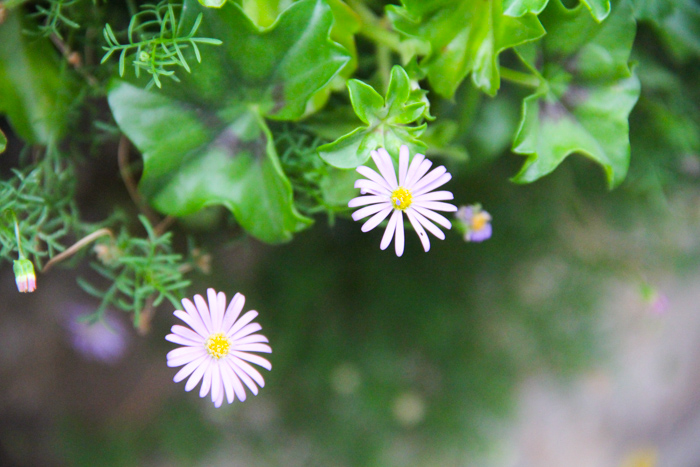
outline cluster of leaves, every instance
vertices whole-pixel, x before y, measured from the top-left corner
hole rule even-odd
[[[72,29],[76,29],[80,28],[80,24],[72,20],[66,12],[66,9],[70,9],[82,0],[49,0],[47,5],[40,3],[36,5],[36,12],[33,16],[36,18],[38,23],[37,28],[41,35],[48,36],[55,35],[59,38],[62,38],[61,30],[64,26]]]
[[[183,54],[183,50],[191,48],[198,62],[201,62],[201,55],[197,44],[221,45],[221,40],[195,36],[202,20],[202,14],[198,16],[186,36],[177,21],[180,5],[175,6],[164,0],[156,4],[145,4],[140,11],[132,16],[126,33],[128,43],[124,44],[120,43],[110,25],[106,24],[103,33],[107,46],[102,47],[106,52],[100,62],[105,63],[115,52],[119,54],[119,75],[124,76],[127,55],[133,54],[132,64],[137,78],[142,70],[152,77],[145,88],[149,89],[154,83],[158,88],[162,88],[161,77],[166,76],[174,80],[179,81],[172,67],[182,67],[189,73],[191,69]],[[135,36],[140,39],[135,41]]]
[[[100,319],[109,305],[132,314],[135,326],[148,326],[142,322],[142,313],[147,313],[166,299],[177,309],[184,290],[191,283],[183,277],[185,266],[182,255],[173,253],[171,231],[159,236],[144,216],[138,216],[147,233],[147,238],[133,237],[124,228],[116,239],[112,238],[106,243],[99,243],[96,248],[100,262],[92,262],[91,266],[110,283],[106,290],[101,290],[85,279],[79,279],[78,283],[86,292],[100,299],[100,304],[93,316],[94,319]]]
[[[45,259],[52,257],[66,248],[63,242],[66,236],[71,232],[78,221],[78,213],[74,199],[75,185],[75,172],[61,160],[54,153],[37,164],[29,165],[21,170],[13,169],[13,176],[8,180],[0,180],[0,205],[3,211],[0,226],[0,257],[9,260],[19,257],[20,253],[41,267]],[[16,238],[14,220],[18,225],[19,239]]]
[[[683,109],[683,101],[668,109],[658,95],[686,93],[689,84],[654,80],[650,69],[666,70],[700,56],[699,35],[691,20],[699,15],[691,0],[584,0],[574,5],[557,0],[401,0],[400,5],[358,0],[263,0],[127,2],[118,6],[96,1],[4,1],[0,43],[11,45],[0,49],[0,113],[6,115],[15,133],[28,144],[51,146],[72,138],[69,130],[90,103],[81,101],[86,89],[106,100],[117,127],[140,151],[144,165],[137,191],[160,214],[184,218],[208,206],[223,206],[249,235],[269,243],[285,242],[313,223],[312,213],[343,214],[353,194],[354,168],[367,162],[371,151],[384,146],[394,157],[403,143],[415,151],[449,158],[454,165],[469,163],[467,147],[477,162],[484,147],[496,158],[508,149],[527,158],[513,181],[529,184],[553,172],[570,154],[582,154],[602,167],[610,189],[624,181],[630,161],[629,116],[642,93],[643,113],[665,112],[697,137],[672,143],[687,153],[698,151],[697,114]],[[655,48],[660,41],[673,57],[645,58],[635,70],[631,63],[638,21],[649,26]],[[137,300],[106,300],[133,311],[144,303],[146,282],[137,282],[138,274],[102,270],[112,280],[132,281],[119,287],[120,293],[140,296]],[[155,265],[168,247],[129,249]],[[93,23],[83,21],[89,8],[106,21],[96,31]],[[174,297],[175,289],[148,289],[160,299]],[[44,27],[54,31],[50,40],[27,33]],[[84,60],[66,61],[66,50],[79,51]],[[642,90],[638,73],[651,92]],[[20,187],[18,177],[6,185]],[[180,277],[165,282],[181,285]],[[31,16],[42,14],[41,25]],[[95,47],[95,36],[105,40]],[[662,123],[652,133],[663,133]]]

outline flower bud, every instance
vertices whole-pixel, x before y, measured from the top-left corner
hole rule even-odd
[[[25,258],[14,261],[13,269],[16,278],[16,282],[19,292],[25,293],[26,292],[33,292],[36,288],[36,278],[32,261]]]

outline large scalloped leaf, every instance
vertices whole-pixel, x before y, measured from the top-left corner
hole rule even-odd
[[[518,17],[528,13],[540,14],[546,6],[549,0],[504,0],[504,14],[511,16]],[[610,12],[611,6],[609,0],[581,0],[581,3],[585,4],[596,21],[601,22],[607,17]]]
[[[518,17],[530,13],[539,14],[546,7],[548,0],[503,0],[503,4],[504,14],[509,16]]]
[[[194,68],[191,74],[182,73],[178,75],[182,82],[180,86],[165,86],[165,91],[175,96],[187,92],[188,99],[219,108],[228,101],[249,103],[267,117],[276,120],[295,120],[303,116],[308,100],[320,89],[326,86],[350,59],[348,53],[339,45],[328,38],[333,22],[333,15],[326,3],[320,0],[303,0],[295,3],[281,14],[273,25],[267,28],[257,27],[236,4],[229,2],[220,9],[203,8],[195,0],[185,0],[179,28],[189,32],[199,13],[203,13],[203,21],[197,33],[204,37],[213,37],[224,41],[222,46],[201,47],[202,63]],[[187,49],[189,61],[195,61],[193,54]]]
[[[421,67],[426,69],[431,86],[442,96],[452,97],[462,80],[471,72],[474,84],[488,94],[494,95],[500,87],[498,56],[502,51],[541,37],[546,32],[534,14],[526,14],[517,18],[503,15],[503,0],[402,0],[403,7],[388,6],[387,11],[395,29],[410,37],[428,43],[430,52],[420,62]]]
[[[192,74],[180,74],[181,83],[167,83],[162,90],[144,90],[132,83],[115,80],[108,93],[109,103],[118,125],[144,155],[144,170],[139,188],[153,206],[161,212],[178,216],[189,214],[209,205],[222,205],[230,209],[239,223],[255,237],[268,242],[285,241],[312,222],[297,212],[293,204],[292,187],[282,170],[264,117],[282,120],[296,119],[303,115],[307,101],[336,75],[349,59],[345,51],[329,39],[333,17],[329,7],[321,0],[301,0],[285,10],[270,28],[262,29],[255,26],[237,5],[229,2],[220,9],[203,8],[194,0],[186,0],[180,25],[187,31],[201,12],[204,17],[199,33],[204,36],[222,39],[222,46],[201,48],[202,64],[192,67]],[[188,61],[195,61],[192,50],[185,50]]]
[[[31,37],[23,33],[24,24],[20,9],[7,10],[7,17],[0,27],[0,113],[6,113],[14,129],[21,138],[28,142],[44,144],[57,141],[65,135],[68,120],[65,115],[77,94],[77,85],[70,72],[65,66],[61,67],[58,55],[48,39],[44,38]]]
[[[222,205],[231,210],[239,224],[259,240],[274,243],[291,239],[292,234],[306,227],[311,221],[300,215],[293,206],[291,185],[282,171],[267,125],[258,113],[243,105],[214,112],[157,93],[149,92],[125,82],[117,81],[109,91],[109,101],[117,123],[143,153],[144,171],[139,188],[155,208],[170,215],[183,216],[210,205]]]
[[[526,63],[542,79],[539,89],[523,101],[523,114],[513,146],[513,151],[529,156],[523,167],[513,180],[517,182],[531,182],[551,172],[569,155],[577,152],[585,155],[604,167],[609,187],[614,188],[624,179],[628,169],[630,152],[628,116],[639,96],[640,89],[639,82],[629,68],[628,61],[635,34],[635,22],[630,5],[625,1],[618,3],[607,20],[599,24],[592,20],[581,4],[573,10],[566,9],[559,0],[552,0],[549,6],[540,17],[548,32],[540,47],[530,46],[516,49]]]

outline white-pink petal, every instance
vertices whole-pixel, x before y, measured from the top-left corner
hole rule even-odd
[[[395,231],[395,251],[397,256],[402,256],[404,249],[404,226],[402,221],[397,223]]]
[[[419,202],[422,201],[443,201],[455,199],[452,193],[448,191],[435,191],[437,192],[432,192],[419,195],[414,195],[412,199]]]
[[[396,226],[398,222],[402,222],[402,216],[401,211],[395,210],[390,219],[383,235],[380,246],[380,250],[385,250],[390,244],[395,232]]]
[[[391,189],[398,187],[398,184],[391,157],[384,148],[380,148],[376,151],[371,151],[372,158],[380,171],[382,177],[388,184]]]
[[[261,374],[252,366],[243,360],[234,356],[229,360],[232,364],[232,365],[248,374],[260,387],[264,387],[264,380]]]
[[[421,189],[437,179],[441,176],[446,173],[446,168],[443,166],[439,166],[431,171],[426,175],[420,179],[414,182],[410,187],[411,192],[417,195],[421,193]]]
[[[384,208],[373,216],[362,225],[361,229],[364,233],[373,229],[383,221],[389,214],[392,210],[391,204],[390,206]]]
[[[242,370],[235,365],[232,362],[230,367],[235,374],[239,378],[239,382],[242,381],[249,389],[253,394],[253,395],[257,395],[259,391],[257,386],[255,382],[251,378],[251,377]],[[245,392],[241,386],[241,389],[245,395]]]
[[[236,345],[240,344],[259,343],[269,343],[268,339],[264,336],[260,334],[255,334],[247,336],[236,339]]]
[[[239,339],[247,336],[262,329],[262,326],[258,323],[250,323],[232,335],[230,338],[234,343]]]
[[[457,211],[457,207],[453,205],[446,203],[434,201],[428,201],[424,202],[420,200],[419,202],[415,202],[412,204],[412,208],[415,204],[416,206],[431,210],[436,211],[450,212]]]
[[[225,359],[220,367],[221,377],[227,400],[230,405],[235,399],[235,394],[232,379],[236,376],[233,375],[229,365],[226,363]]]
[[[209,368],[204,372],[200,389],[199,396],[204,398],[208,394],[211,388],[212,383],[212,379],[213,369],[218,363],[214,361],[210,361]]]
[[[372,169],[366,166],[358,166],[356,171],[370,180],[374,182],[381,187],[391,192],[395,187],[390,186],[386,180],[380,175]]]
[[[207,304],[204,299],[201,295],[197,294],[194,297],[195,304],[204,324],[210,334],[214,332],[213,330],[210,312]]]
[[[231,352],[231,355],[255,364],[264,368],[271,371],[271,363],[266,359],[257,355],[239,351],[235,350]]]
[[[415,210],[427,218],[435,222],[448,230],[451,229],[451,224],[449,220],[440,214],[430,210],[421,207],[415,203],[410,208]]]
[[[429,220],[423,216],[417,211],[413,209],[413,214],[418,222],[435,236],[441,240],[445,240],[445,236],[443,232]]]
[[[271,353],[271,349],[269,345],[260,343],[255,343],[251,344],[235,344],[234,349],[235,350],[239,351],[256,352]]]
[[[186,339],[196,342],[203,343],[206,339],[202,336],[192,330],[191,329],[181,325],[173,325],[171,328],[171,332]]]
[[[409,148],[405,145],[401,145],[399,153],[399,185],[404,186],[408,170],[409,156]]]
[[[181,347],[170,351],[167,355],[167,365],[170,367],[178,367],[184,365],[201,357],[206,354],[206,349],[199,347]]]
[[[226,335],[229,338],[245,326],[252,321],[258,316],[258,312],[254,310],[250,310],[241,317],[228,331]]]
[[[178,318],[187,324],[198,334],[205,339],[210,335],[207,331],[199,316],[194,316],[189,313],[185,311],[179,310],[175,310],[173,314]]]
[[[220,364],[217,362],[212,365],[210,373],[211,375],[211,398],[215,405],[215,407],[219,407],[220,405],[219,401],[220,391],[222,391],[221,382],[221,377],[219,369]]]
[[[415,211],[407,210],[406,214],[415,231],[416,231],[423,246],[425,252],[428,252],[430,248],[430,242],[424,228],[420,224],[415,217],[416,215]]]
[[[364,179],[357,179],[354,185],[355,188],[361,189],[361,194],[369,193],[375,195],[382,195],[386,196],[391,194],[392,190],[382,186],[370,180]]]
[[[199,342],[180,336],[176,334],[167,334],[165,339],[173,343],[185,346],[189,346],[202,345],[201,339]]]
[[[449,181],[453,176],[449,173],[444,173],[436,179],[425,185],[415,191],[416,196],[421,196],[443,185]]]
[[[239,377],[239,372],[241,372],[233,361],[229,359],[227,362],[230,370],[231,382],[236,395],[240,401],[245,401],[247,397],[245,390],[243,386]]]
[[[391,203],[387,199],[383,199],[381,203],[363,207],[352,214],[352,217],[354,221],[360,220],[368,216],[376,214],[376,213],[386,209],[391,209]]]
[[[208,356],[203,356],[189,363],[179,370],[178,373],[174,376],[173,381],[177,383],[183,380],[191,374],[197,368],[202,365],[204,361]]]
[[[411,189],[413,185],[425,175],[433,164],[430,160],[424,158],[424,156],[420,154],[416,154],[416,156],[414,156],[414,160],[409,168],[407,178],[405,182],[406,188]],[[417,159],[417,163],[414,169],[414,164]]]
[[[351,199],[348,203],[348,207],[353,208],[367,205],[372,204],[385,202],[389,202],[386,196],[376,195],[369,195],[365,196],[362,196]]]
[[[207,371],[212,360],[211,358],[205,358],[202,362],[194,371],[188,380],[185,386],[185,391],[189,392],[197,385],[202,378],[205,372]]]
[[[242,310],[245,303],[245,296],[237,292],[229,304],[225,314],[221,330],[223,333],[227,334],[230,329],[234,324],[239,316]]]

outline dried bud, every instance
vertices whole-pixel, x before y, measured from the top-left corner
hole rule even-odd
[[[82,59],[79,53],[74,51],[69,54],[67,58],[68,63],[73,66],[73,67],[78,68],[82,65]]]
[[[102,243],[98,243],[94,246],[93,250],[98,258],[103,264],[108,265],[121,255],[121,253],[119,249],[114,243],[110,242],[109,244]]]

